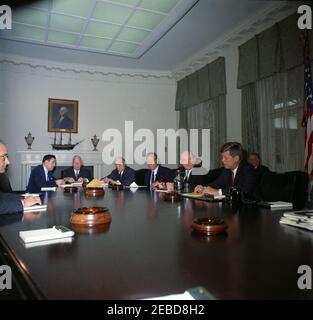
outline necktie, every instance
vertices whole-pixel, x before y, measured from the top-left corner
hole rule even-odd
[[[234,173],[231,169],[230,176],[230,185],[233,186],[234,184]]]
[[[48,172],[44,173],[46,174],[46,181],[50,181],[49,180]]]
[[[122,176],[122,172],[119,172],[119,180],[121,183]]]
[[[150,184],[151,186],[154,181],[155,179],[154,171],[151,171]]]
[[[190,174],[190,170],[186,170],[185,173],[185,181],[188,182],[189,180]]]
[[[75,170],[75,175],[76,179],[78,179],[79,173],[79,171],[77,170]]]

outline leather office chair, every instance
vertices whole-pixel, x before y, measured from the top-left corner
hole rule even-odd
[[[144,186],[145,184],[145,175],[147,171],[148,173],[149,169],[140,169],[135,171],[135,183],[139,186]]]
[[[307,173],[303,171],[289,171],[291,172],[286,172],[285,175],[289,176],[293,176],[295,179],[295,183],[293,199],[292,201],[295,207],[300,208],[304,207],[308,198],[308,192],[309,178]]]
[[[262,177],[258,192],[258,197],[263,201],[280,201],[293,202],[294,197],[295,181],[296,179],[294,175],[290,175],[273,173],[265,173]]]

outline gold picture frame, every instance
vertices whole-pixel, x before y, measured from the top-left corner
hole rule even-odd
[[[78,133],[78,101],[76,100],[61,99],[49,98],[48,101],[48,132],[65,132]]]

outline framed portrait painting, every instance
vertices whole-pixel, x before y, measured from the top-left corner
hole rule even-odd
[[[73,100],[59,99],[49,98],[48,103],[48,132],[65,132],[78,133],[78,100]]]

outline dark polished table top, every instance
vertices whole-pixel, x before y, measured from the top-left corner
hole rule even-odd
[[[218,299],[286,299],[313,298],[313,290],[301,290],[296,286],[300,275],[296,272],[301,264],[313,267],[313,233],[288,226],[283,226],[278,223],[283,212],[243,206],[240,210],[234,210],[226,203],[211,203],[198,200],[184,199],[178,203],[165,202],[162,198],[162,194],[140,189],[135,192],[127,190],[119,191],[107,190],[103,198],[88,199],[80,192],[73,194],[65,194],[61,191],[45,194],[49,210],[39,213],[29,213],[22,215],[0,216],[0,236],[8,251],[33,285],[37,288],[42,297],[49,299],[138,299],[179,293],[196,286],[204,286]],[[76,234],[71,243],[62,243],[26,248],[18,235],[19,231],[52,227],[54,225],[63,225],[71,228],[70,219],[72,209],[84,206],[107,206],[112,214],[112,222],[108,229],[98,233]],[[192,234],[191,227],[194,218],[208,216],[218,217],[224,220],[228,227],[227,234],[209,237],[200,237]]]

